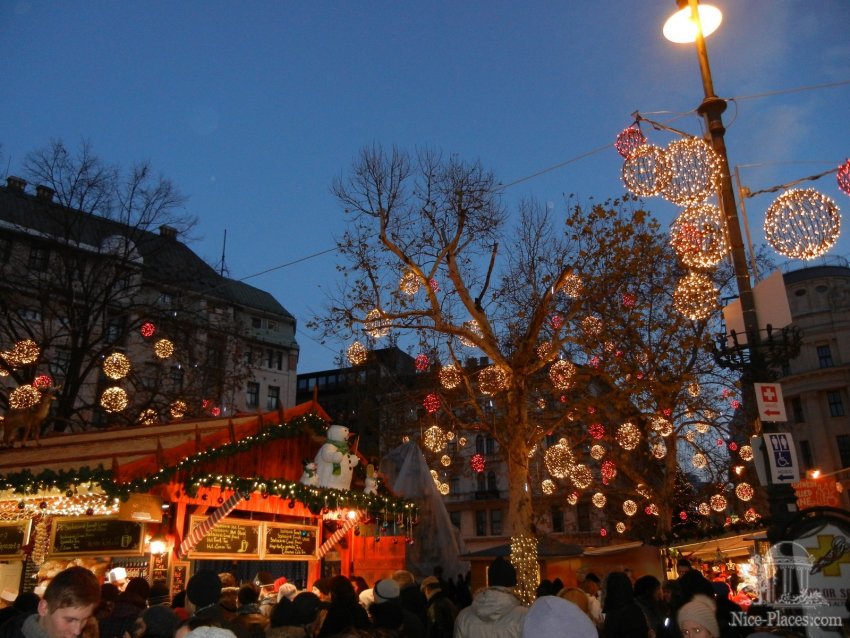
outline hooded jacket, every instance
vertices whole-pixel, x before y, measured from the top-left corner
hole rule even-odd
[[[521,604],[511,588],[496,586],[481,589],[474,597],[471,605],[461,610],[455,620],[454,638],[520,638],[522,634],[523,622],[528,609]]]

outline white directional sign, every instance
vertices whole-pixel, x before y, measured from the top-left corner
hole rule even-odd
[[[799,481],[799,467],[797,463],[796,452],[791,433],[767,433],[763,435],[767,450],[771,477],[771,482],[775,484],[791,484]]]
[[[762,421],[781,422],[787,421],[787,417],[783,399],[781,385],[777,383],[754,383],[759,416]]]

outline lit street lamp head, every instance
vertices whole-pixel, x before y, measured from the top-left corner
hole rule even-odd
[[[675,43],[692,43],[696,41],[699,26],[693,17],[691,7],[685,2],[684,7],[672,15],[664,24],[663,31],[664,37]],[[698,18],[702,28],[703,37],[708,36],[718,28],[722,20],[722,14],[719,9],[711,5],[698,4]]]

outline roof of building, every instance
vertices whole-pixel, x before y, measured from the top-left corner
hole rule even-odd
[[[846,278],[850,277],[850,267],[845,266],[827,265],[820,265],[809,267],[783,273],[783,278],[786,285],[816,278],[827,277],[835,277]]]
[[[148,280],[172,288],[193,292],[263,312],[292,317],[290,313],[269,293],[239,281],[224,277],[169,232],[154,232],[137,227],[132,227],[110,219],[72,209],[51,201],[6,187],[0,187],[0,225],[10,230],[32,234],[56,241],[72,241],[82,248],[99,249],[109,238],[118,237],[131,241],[142,259],[143,276]]]

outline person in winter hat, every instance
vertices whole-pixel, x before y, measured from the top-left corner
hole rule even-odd
[[[677,623],[682,634],[685,638],[689,636],[701,638],[720,638],[719,624],[716,617],[716,604],[712,599],[702,594],[696,594],[691,601],[683,605],[679,610],[677,616]]]
[[[598,634],[596,627],[588,615],[572,602],[557,596],[541,596],[532,604],[524,618],[522,633],[522,638],[597,638]]]
[[[133,634],[133,638],[172,638],[179,622],[177,615],[170,607],[159,605],[155,605],[144,610],[136,622],[136,630]]]
[[[521,603],[514,593],[513,588],[516,584],[516,571],[510,563],[500,557],[495,559],[488,569],[488,587],[481,589],[473,598],[472,604],[459,612],[455,622],[454,638],[521,638],[523,631],[523,622],[528,611]]]

